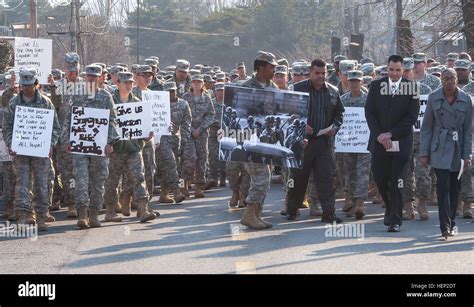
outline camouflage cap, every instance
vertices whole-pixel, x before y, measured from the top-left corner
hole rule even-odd
[[[381,65],[381,71],[380,69],[381,74],[385,74],[388,73],[388,69],[387,65],[383,65],[382,67]]]
[[[92,65],[97,65],[102,67],[102,69],[104,69],[108,66],[104,63],[99,63],[101,62],[97,63],[93,63]]]
[[[137,67],[141,65],[139,64],[132,64],[131,67],[131,72],[135,74],[136,72]]]
[[[97,65],[89,65],[85,67],[87,68],[86,69],[85,74],[99,77],[102,75],[102,67]]]
[[[370,76],[374,73],[375,67],[374,63],[368,62],[361,65],[360,69],[363,73],[364,76]]]
[[[236,69],[241,68],[245,68],[245,62],[238,62],[240,63],[236,63],[235,66]]]
[[[127,72],[128,70],[128,65],[124,63],[115,63],[114,67],[115,66],[119,66],[122,67],[126,69]]]
[[[441,64],[439,62],[435,61],[436,62],[432,62],[431,65],[433,67],[438,66]]]
[[[412,58],[404,58],[403,60],[403,64],[404,70],[412,70],[414,67],[414,59]]]
[[[155,60],[157,59],[148,58],[144,60],[144,64],[147,65],[151,66],[153,68],[158,68],[159,64],[159,61]]]
[[[59,69],[52,69],[51,72],[51,76],[52,74],[53,78],[57,79],[61,79],[63,74],[63,72]]]
[[[176,69],[177,71],[186,72],[188,73],[190,68],[190,63],[188,61],[184,60],[177,60]]]
[[[226,77],[225,73],[221,72],[219,73],[217,73],[216,76],[216,80],[225,80],[226,78]]]
[[[193,69],[201,71],[204,66],[203,64],[195,64],[193,67]]]
[[[276,62],[276,58],[274,54],[269,52],[263,51],[258,51],[256,58],[256,60],[262,61],[275,66],[278,66],[278,63]]]
[[[38,73],[36,68],[32,67],[28,67],[24,68],[20,68],[19,75],[20,78],[19,83],[21,85],[34,85],[37,80],[37,75]]]
[[[347,72],[355,69],[355,65],[353,61],[351,60],[343,60],[339,62],[339,70],[342,74],[347,75]]]
[[[458,59],[460,60],[455,61],[453,68],[456,69],[464,69],[468,70],[470,67],[471,62],[467,60],[462,59]]]
[[[334,58],[334,59],[333,63],[337,63],[342,61],[347,60],[347,57],[342,55],[336,55]]]
[[[172,77],[170,78],[174,77],[174,72],[170,71],[166,72],[166,77]]]
[[[348,80],[357,80],[362,81],[363,79],[363,72],[359,70],[352,70],[347,72]]]
[[[213,68],[212,66],[212,71],[218,73],[216,72],[221,72],[222,70],[220,66],[214,66]]]
[[[70,53],[66,53],[64,59],[65,62],[71,64],[78,64],[80,62],[80,58],[78,54],[74,52],[68,52]]]
[[[202,74],[198,74],[191,77],[192,82],[193,81],[197,81],[204,82],[204,76]]]
[[[373,80],[371,76],[364,76],[363,79],[363,81],[365,85],[369,85]]]
[[[474,63],[472,63],[471,62],[470,67],[471,72],[474,71]]]
[[[327,63],[326,66],[327,70],[330,71],[334,71],[335,69],[334,65],[329,63]]]
[[[152,59],[153,59],[157,61],[158,61],[159,64],[160,58],[157,56],[151,56],[147,58]]]
[[[214,87],[214,91],[217,91],[224,90],[225,86],[225,83],[221,82],[219,82],[215,84]]]
[[[279,65],[277,66],[276,66],[274,70],[274,74],[280,74],[287,75],[288,73],[288,67],[285,65]]]
[[[360,60],[360,64],[362,65],[368,63],[372,63],[372,64],[374,63],[373,59],[369,58],[364,58]]]
[[[427,58],[425,53],[414,53],[412,57],[414,61],[414,63],[425,62]]]
[[[118,81],[122,83],[125,82],[133,82],[133,74],[131,72],[127,72],[123,71],[125,72],[119,72],[118,75]]]
[[[285,58],[281,58],[283,59],[280,59],[276,62],[280,65],[283,65],[287,67],[289,67],[289,63],[287,59]]]
[[[154,74],[153,70],[152,70],[151,66],[147,65],[138,65],[136,68],[136,74],[140,74],[138,75],[145,74]]]
[[[112,75],[116,75],[120,72],[128,71],[127,70],[127,69],[121,66],[115,65],[110,68],[110,72]]]
[[[169,65],[171,66],[167,66],[165,69],[165,71],[170,72],[170,71],[173,72],[176,70],[176,66],[174,65]]]
[[[471,62],[472,60],[471,56],[467,53],[465,52],[461,52],[459,55],[459,59],[462,59],[467,60]]]
[[[446,55],[446,60],[451,61],[457,61],[455,60],[459,59],[459,53],[455,52],[450,52],[452,53],[448,53],[447,57]]]
[[[201,69],[201,73],[213,73],[212,69],[213,68],[209,66],[205,66]]]
[[[190,69],[189,73],[190,73],[191,76],[198,74],[202,73],[201,72],[200,70],[194,69]]]
[[[163,84],[163,90],[166,91],[174,91],[172,90],[176,91],[177,89],[177,87],[176,82],[170,81],[172,82],[167,82]]]
[[[303,66],[301,65],[297,65],[292,67],[292,75],[296,75],[297,76],[305,74],[303,72]]]
[[[309,75],[311,71],[311,65],[309,64],[306,64],[302,65],[302,71],[303,75]]]
[[[207,83],[215,83],[215,81],[212,77],[211,75],[207,74],[205,74],[204,77],[204,81]]]
[[[437,67],[438,66],[434,67],[431,67],[427,69],[427,72],[430,74],[438,74],[440,75],[443,69],[441,67]]]

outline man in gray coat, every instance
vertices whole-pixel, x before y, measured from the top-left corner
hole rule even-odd
[[[442,87],[433,92],[429,96],[420,134],[420,163],[426,167],[429,163],[437,175],[437,189],[440,225],[442,235],[445,239],[456,234],[457,230],[455,221],[456,213],[456,206],[459,198],[461,182],[458,178],[461,168],[465,170],[470,169],[471,159],[472,127],[472,102],[470,97],[463,91],[457,87],[457,75],[455,69],[449,68],[443,71],[441,75]]]

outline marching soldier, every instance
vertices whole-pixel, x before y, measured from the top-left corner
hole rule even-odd
[[[160,197],[159,199],[160,203],[180,203],[186,198],[180,191],[179,173],[178,171],[180,146],[186,146],[186,143],[189,141],[191,132],[191,111],[187,101],[177,97],[177,87],[175,82],[168,82],[163,85],[164,90],[170,92],[170,107],[172,127],[170,136],[161,136],[161,140],[159,145],[156,150],[156,157],[159,162],[157,170],[161,185]],[[168,192],[172,192],[174,196],[174,201],[168,197]]]
[[[340,81],[340,66],[339,66],[341,61],[347,60],[347,57],[346,57],[342,55],[336,55],[334,59],[334,61],[333,65],[335,70],[334,71],[328,78],[328,82],[333,85],[337,87]]]
[[[449,53],[447,56],[447,64],[446,62],[447,68],[453,68],[454,66],[455,60],[456,62],[459,58],[459,54],[457,53]]]
[[[178,89],[177,94],[178,94],[178,98],[183,98],[184,94],[188,93],[191,87],[191,78],[189,74],[189,70],[190,64],[188,61],[184,60],[177,60],[177,62],[174,75],[172,81],[176,83]]]
[[[159,61],[158,57],[152,57],[154,58],[149,58],[144,60],[145,65],[147,65],[151,67],[153,74],[152,80],[149,89],[153,91],[162,91],[163,89],[163,82],[162,82],[157,78],[157,74],[159,70]]]
[[[288,90],[288,67],[284,65],[280,65],[275,67],[275,73],[273,78],[273,82],[278,86],[280,90]]]
[[[433,75],[427,74],[426,69],[426,55],[423,53],[415,53],[414,55],[413,53],[414,67],[414,78],[417,82],[428,85],[432,90],[433,91],[439,88],[441,84],[441,80]]]

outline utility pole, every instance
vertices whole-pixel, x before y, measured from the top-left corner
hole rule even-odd
[[[30,38],[38,38],[37,23],[37,0],[31,0],[29,1],[30,15]]]
[[[140,63],[140,0],[137,0],[137,52],[136,57],[137,55],[137,62],[135,63]]]
[[[402,41],[402,25],[403,11],[402,0],[396,0],[396,53],[398,54],[402,54],[402,45],[401,47]]]

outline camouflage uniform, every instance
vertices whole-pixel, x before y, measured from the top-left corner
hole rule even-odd
[[[208,157],[208,129],[214,121],[215,111],[211,99],[205,91],[199,96],[194,96],[190,91],[182,96],[190,105],[192,120],[192,127],[191,131],[198,128],[200,129],[200,136],[196,139],[191,135],[189,140],[186,144],[183,155],[182,176],[184,180],[192,180],[194,172],[196,171],[196,184],[201,185],[205,184],[205,170]],[[178,93],[179,91],[179,84],[178,86]]]
[[[346,197],[352,199],[361,199],[366,200],[367,198],[370,173],[371,157],[370,153],[344,153],[343,155],[345,174],[345,189]],[[341,101],[344,107],[364,107],[367,99],[367,94],[362,91],[360,97],[353,97],[350,92],[341,96]]]
[[[104,184],[106,179],[109,174],[108,165],[108,158],[103,156],[92,156],[73,154],[73,167],[75,182],[75,205],[77,210],[83,206],[88,206],[92,209],[101,209],[103,204],[104,188]],[[72,106],[102,109],[110,110],[108,137],[107,144],[112,144],[119,139],[118,133],[116,129],[116,113],[112,96],[106,90],[98,89],[94,98],[90,99],[87,95],[75,96],[72,100]],[[69,143],[70,137],[71,119],[69,116],[62,128],[61,140],[64,144]]]
[[[2,162],[3,172],[3,194],[4,202],[12,204],[15,198],[15,190],[16,178],[15,173],[13,169],[13,161]],[[6,111],[9,103],[12,98],[16,95],[12,87],[8,87],[2,95],[2,106],[4,109],[1,115],[2,120],[4,115],[3,115]],[[5,135],[5,132],[2,133]]]
[[[270,184],[271,174],[269,165],[261,164],[245,163],[244,167],[246,171],[250,177],[250,186],[248,195],[246,201],[247,204],[258,204],[259,206],[263,205],[264,200],[270,188]],[[251,79],[242,84],[243,87],[255,88],[260,89],[269,89],[278,90],[277,84],[270,80],[264,88],[253,74]]]
[[[422,84],[428,85],[431,89],[433,91],[434,91],[439,88],[441,84],[441,80],[437,77],[433,75],[426,73],[425,74],[424,78],[423,78],[419,80],[415,80]]]
[[[335,71],[331,73],[328,78],[328,82],[333,85],[336,86],[339,84],[340,80],[339,76],[338,75],[337,71]]]
[[[15,211],[23,211],[30,212],[34,209],[36,213],[46,213],[50,204],[48,194],[48,182],[49,178],[44,174],[49,174],[51,166],[51,159],[45,158],[17,155],[13,159],[13,167],[16,176],[15,195]],[[55,110],[51,100],[37,91],[34,98],[31,102],[26,102],[21,94],[16,96],[10,100],[9,104],[5,111],[3,125],[5,143],[11,147],[16,106],[25,106],[37,108]],[[51,147],[55,146],[58,140],[60,132],[60,128],[56,112],[54,116],[51,144]],[[33,198],[34,208],[31,203],[30,200],[31,174],[34,181],[34,196]]]
[[[191,111],[188,102],[185,100],[177,98],[179,100],[170,103],[171,121],[173,126],[172,135],[166,136],[161,136],[160,144],[156,150],[156,159],[161,162],[158,163],[157,172],[160,179],[162,189],[176,193],[179,193],[179,176],[178,172],[180,143],[183,147],[190,140],[191,126]]]
[[[464,91],[469,95],[472,96],[474,96],[474,81],[472,81],[470,82],[461,89]]]
[[[118,188],[122,174],[127,180],[127,184],[133,195],[134,202],[144,198],[148,201],[149,195],[146,188],[145,181],[143,157],[141,153],[145,143],[145,139],[135,139],[131,140],[122,140],[115,143],[113,147],[114,149],[109,160],[109,175],[105,182],[105,187],[104,202],[106,206],[114,207],[118,202]],[[113,95],[114,104],[119,104],[123,103],[120,98],[120,94],[118,90]],[[130,93],[129,99],[127,103],[131,103],[140,102],[139,98]]]
[[[209,179],[217,182],[220,177],[221,173],[224,172],[224,162],[219,160],[219,142],[217,138],[218,131],[221,129],[221,125],[222,115],[224,107],[223,101],[219,102],[215,101],[214,103],[215,115],[214,120],[210,128],[208,143],[209,151]]]

